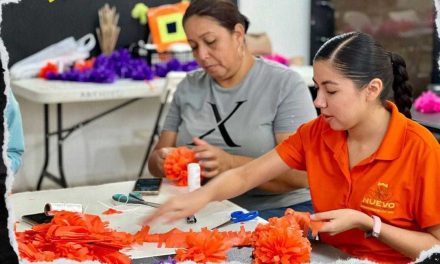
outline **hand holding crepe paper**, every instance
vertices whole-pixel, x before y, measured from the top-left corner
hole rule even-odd
[[[163,166],[163,170],[165,177],[175,182],[179,186],[188,186],[188,181],[187,164],[197,162],[195,155],[193,151],[186,147],[178,147],[165,158]]]

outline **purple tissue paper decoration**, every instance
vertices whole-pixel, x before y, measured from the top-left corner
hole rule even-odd
[[[155,264],[175,264],[177,263],[176,260],[175,261],[172,257],[168,256],[168,260],[166,261],[160,260],[162,261],[155,262]]]
[[[153,66],[156,75],[160,77],[164,77],[171,71],[183,71],[188,72],[194,70],[198,68],[198,63],[194,60],[185,63],[181,63],[178,59],[174,58],[165,63],[158,63]]]
[[[154,77],[154,73],[145,61],[141,59],[133,58],[127,49],[121,49],[113,52],[110,56],[100,55],[96,58],[93,67],[90,69],[82,72],[73,68],[60,74],[48,74],[47,78],[51,80],[56,80],[71,81],[84,82],[107,83],[111,83],[120,78],[124,78],[138,80],[152,80]]]
[[[198,63],[194,60],[187,62],[183,64],[182,65],[182,70],[186,72],[192,71],[198,68],[199,68],[199,67]]]
[[[50,73],[47,75],[47,79],[52,80],[72,81],[81,82],[111,83],[118,79],[149,80],[154,79],[155,75],[159,77],[164,77],[171,71],[191,71],[198,68],[198,65],[196,61],[190,61],[183,64],[176,59],[175,58],[165,63],[159,63],[154,65],[154,72],[151,68],[146,62],[146,61],[140,58],[133,58],[129,51],[126,49],[118,49],[108,56],[102,54],[96,57],[95,61],[92,68],[84,71],[80,71],[73,68],[60,74]]]

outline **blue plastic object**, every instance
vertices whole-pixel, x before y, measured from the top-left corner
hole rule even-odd
[[[258,211],[242,212],[244,211],[235,211],[231,213],[231,215],[230,220],[214,228],[219,228],[235,223],[248,221],[254,219],[259,216],[259,215]]]
[[[246,213],[242,211],[235,211],[231,213],[231,221],[234,223],[243,222],[251,220],[259,216],[258,211],[251,211]]]

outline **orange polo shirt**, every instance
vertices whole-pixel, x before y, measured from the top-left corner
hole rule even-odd
[[[313,204],[316,212],[320,212],[344,208],[349,208],[361,211],[369,215],[378,215],[384,223],[409,230],[422,231],[428,227],[440,224],[440,146],[432,134],[422,126],[402,115],[394,104],[389,101],[388,106],[391,112],[390,124],[383,140],[377,151],[360,162],[350,170],[348,153],[346,131],[333,131],[321,116],[300,127],[297,132],[276,147],[278,154],[290,167],[302,170],[307,170]],[[361,230],[353,229],[334,236],[322,232],[319,237],[325,242],[332,245],[353,256],[381,262],[398,262],[407,263],[412,260],[374,238],[364,238],[364,234]]]

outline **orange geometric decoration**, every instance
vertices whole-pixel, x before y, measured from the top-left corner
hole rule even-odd
[[[158,52],[165,52],[170,45],[176,43],[187,43],[187,39],[183,28],[182,21],[183,16],[186,10],[189,5],[189,1],[184,1],[184,2],[159,6],[157,7],[149,8],[148,13],[148,22],[152,39],[152,41],[156,46]]]

